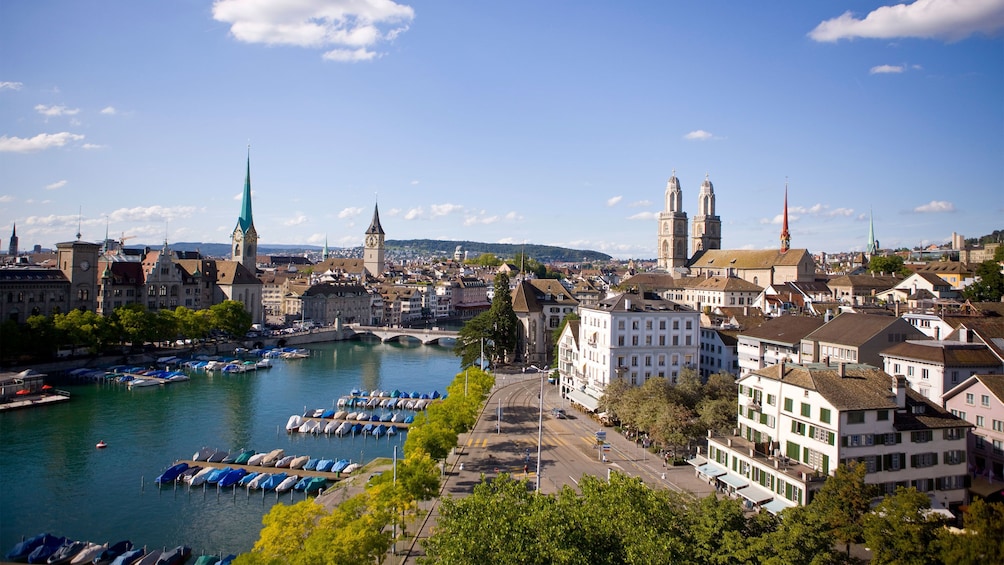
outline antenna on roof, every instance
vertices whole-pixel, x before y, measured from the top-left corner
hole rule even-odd
[[[78,206],[78,230],[76,234],[76,240],[80,240],[82,236],[81,232],[82,214],[82,206]]]

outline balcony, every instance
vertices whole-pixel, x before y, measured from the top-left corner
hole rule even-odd
[[[744,456],[763,467],[773,468],[776,474],[788,476],[793,480],[807,484],[825,481],[826,475],[807,465],[794,461],[783,455],[776,456],[768,452],[768,444],[760,443],[753,443],[738,435],[723,435],[715,434],[709,431],[708,436],[709,441],[713,441],[721,446]]]

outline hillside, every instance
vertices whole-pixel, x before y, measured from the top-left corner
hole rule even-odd
[[[506,244],[465,241],[451,241],[419,239],[415,240],[387,240],[386,245],[387,253],[390,258],[405,256],[447,257],[452,258],[458,245],[469,258],[474,258],[484,253],[491,253],[503,258],[510,258],[522,251],[529,257],[544,263],[606,261],[611,259],[611,255],[589,250],[579,250],[553,246],[530,244]],[[198,251],[206,257],[227,257],[230,252],[230,245],[225,243],[177,242],[169,246],[176,251]],[[261,245],[258,251],[260,255],[301,255],[305,253],[319,254],[323,247],[314,245]],[[333,255],[343,257],[362,256],[362,248],[328,248]],[[130,244],[129,248],[142,248],[142,246]],[[157,249],[159,245],[148,246]]]

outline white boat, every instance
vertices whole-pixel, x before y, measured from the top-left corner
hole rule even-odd
[[[299,479],[299,476],[295,475],[291,475],[286,478],[282,481],[277,486],[275,490],[280,493],[290,490],[296,483]]]
[[[369,421],[371,417],[369,413],[365,412],[359,412],[356,418],[357,421]]]
[[[394,413],[391,419],[391,422],[395,423],[399,423],[404,421],[405,417],[402,413],[398,412],[399,413]]]
[[[336,420],[344,420],[348,414],[345,410],[339,410],[333,415],[333,419]]]
[[[261,473],[248,483],[247,488],[249,490],[254,490],[259,488],[262,482],[263,482],[272,476],[270,473]]]
[[[351,428],[351,424],[346,421],[342,421],[339,425],[334,432],[336,436],[340,437],[346,435]]]
[[[341,473],[345,474],[349,474],[357,470],[361,465],[357,463],[350,463],[346,468],[341,471]]]
[[[309,456],[300,456],[295,458],[290,462],[289,469],[299,469],[303,467],[309,460]]]
[[[302,425],[303,421],[302,417],[299,415],[293,414],[295,415],[290,416],[287,422],[286,427],[287,432],[291,432],[297,429]]]
[[[310,413],[308,417],[316,418],[320,418],[324,412],[326,410],[322,408],[319,408],[312,411],[307,411],[310,412]]]
[[[207,466],[194,475],[189,477],[189,484],[194,487],[194,486],[198,486],[204,483],[208,477],[209,474],[216,470],[216,468],[211,466]]]
[[[271,368],[272,364],[271,359],[267,358],[264,358],[256,362],[256,367],[259,369],[264,369]]]
[[[128,389],[134,388],[154,386],[161,384],[160,380],[150,379],[144,379],[138,378],[127,382]]]
[[[327,422],[324,428],[323,432],[330,435],[338,428],[339,422],[333,420],[328,422]]]
[[[358,415],[358,412],[350,412],[346,415],[345,419],[355,421]]]
[[[247,466],[259,466],[261,462],[268,454],[266,453],[259,453],[252,456],[247,462]]]
[[[69,562],[71,565],[80,564],[89,564],[101,553],[108,547],[107,543],[102,545],[96,543],[90,542]]]
[[[320,431],[321,425],[319,421],[313,420],[308,420],[301,425],[298,429],[299,433],[317,433]]]
[[[290,464],[296,456],[285,456],[278,460],[275,464],[275,468],[288,468]]]

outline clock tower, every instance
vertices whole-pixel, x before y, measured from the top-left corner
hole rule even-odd
[[[248,154],[246,178],[244,188],[241,213],[232,236],[232,260],[243,264],[252,274],[256,272],[256,264],[258,237],[253,223],[251,195],[250,172],[250,158]]]
[[[97,268],[100,246],[96,243],[85,242],[78,240],[70,242],[57,243],[57,257],[58,267],[70,283],[70,294],[68,302],[71,309],[95,312],[97,308],[98,277]]]
[[[365,233],[364,246],[364,267],[370,276],[377,277],[381,276],[385,269],[385,233],[380,223],[378,210],[378,206],[375,205],[373,217],[370,225]]]

